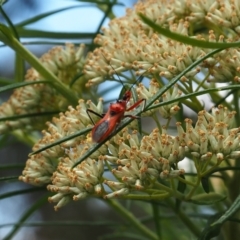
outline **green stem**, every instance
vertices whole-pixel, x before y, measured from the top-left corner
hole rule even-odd
[[[123,196],[120,198],[129,199],[134,200],[132,199],[139,200],[161,200],[165,199],[169,197],[169,193],[163,193],[161,194],[157,194],[147,195],[143,195],[129,194],[125,196]]]
[[[157,115],[156,117],[156,113],[155,112],[152,116],[152,117],[156,124],[161,134],[162,130],[162,127],[159,121]]]
[[[71,92],[73,91],[69,89],[61,82],[59,80],[54,74],[44,67],[40,60],[24,47],[17,39],[13,37],[6,26],[2,25],[0,27],[0,31],[1,31],[3,35],[0,35],[0,40],[17,52],[21,57],[25,60],[35,69],[39,72],[39,74],[49,81],[50,81],[53,87],[62,95],[73,105],[76,106],[78,102],[78,100],[76,96]]]
[[[194,183],[180,177],[177,178],[177,179],[182,182],[186,184],[187,185],[195,186],[195,184]]]
[[[204,78],[204,79],[200,81],[200,84],[199,82],[197,89],[196,87],[195,92],[199,91],[199,90],[203,87],[205,90],[204,85],[210,75],[209,71]]]
[[[12,132],[12,136],[13,135],[19,140],[29,146],[32,147],[37,141],[38,140],[36,136],[31,135],[30,133],[28,134],[21,130],[16,130]]]
[[[116,210],[116,212],[117,212],[127,220],[131,225],[132,226],[136,229],[137,229],[139,233],[141,233],[147,237],[148,237],[149,240],[151,239],[154,240],[159,240],[158,236],[152,231],[150,230],[141,223],[133,214],[122,206],[115,200],[109,200],[108,198],[107,202],[110,206]]]
[[[194,183],[193,187],[189,193],[186,197],[185,199],[187,199],[185,200],[191,199],[192,196],[198,187],[201,181],[201,169],[198,163],[199,163],[198,160],[199,159],[194,158],[193,161],[194,159],[195,166],[197,173],[197,179],[196,183]]]
[[[161,220],[160,214],[160,210],[159,205],[152,201],[151,204],[153,217],[155,225],[156,232],[159,238],[160,240],[161,238],[161,227],[160,218]]]
[[[177,191],[176,192],[172,189],[158,182],[155,182],[155,185],[159,188],[166,191],[167,192],[173,196],[181,200],[185,199],[184,195]]]
[[[167,119],[167,123],[165,124],[165,128],[168,129],[171,119],[171,117],[170,117]]]
[[[200,178],[199,176],[195,185],[186,197],[185,199],[187,199],[185,200],[191,199],[192,196],[197,189],[200,183]]]
[[[19,36],[17,30],[16,32],[16,28],[15,28],[13,23],[12,23],[10,19],[1,6],[0,7],[0,11],[6,21],[9,25],[15,37],[19,40]]]
[[[175,213],[188,228],[196,237],[199,237],[201,232],[197,227],[198,226],[194,225],[194,221],[193,221],[187,217],[188,216],[183,213],[185,212],[183,212],[178,208],[176,208],[172,200],[169,199],[166,201],[168,205],[172,208]]]
[[[233,96],[234,97],[233,101],[234,105],[234,109],[236,112],[235,116],[235,120],[238,125],[240,117],[239,102],[239,91],[234,91]]]
[[[207,175],[215,169],[220,165],[222,161],[218,161],[216,164],[204,172],[201,173],[201,177],[206,176]]]

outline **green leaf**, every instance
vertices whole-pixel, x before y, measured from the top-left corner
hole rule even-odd
[[[4,182],[15,181],[16,180],[17,181],[19,176],[9,176],[5,177],[0,177],[0,182]]]
[[[17,82],[23,82],[25,73],[25,68],[24,61],[20,56],[20,55],[16,53],[15,56],[16,54],[15,63],[15,72],[14,70],[15,80]]]
[[[201,183],[203,188],[206,193],[209,193],[210,189],[209,188],[209,183],[208,178],[209,177],[205,176],[201,178]]]
[[[187,186],[185,182],[179,181],[178,182],[177,191],[182,192],[180,193],[184,193],[186,189],[186,185]],[[176,210],[178,211],[180,207],[182,201],[181,200],[177,198],[176,201]],[[184,175],[180,175],[179,177],[185,179],[185,176]]]
[[[76,75],[74,77],[71,81],[69,85],[71,88],[77,80],[79,80],[80,77],[84,75],[84,74],[85,73],[81,72]]]
[[[18,163],[14,164],[5,164],[7,165],[3,164],[0,164],[0,171],[3,170],[16,169],[20,169],[18,168],[23,169],[25,165],[26,164],[21,164]]]
[[[199,238],[197,239],[200,240],[209,240],[219,235],[221,229],[221,225],[212,226],[212,223],[218,218],[219,218],[220,213],[218,213],[214,215],[209,218],[208,219],[207,225],[206,225]]]
[[[6,85],[8,86],[0,87],[0,93],[11,90],[22,87],[29,85],[37,84],[41,84],[43,83],[48,84],[51,82],[44,80],[41,80],[37,81],[28,81],[17,83],[13,83]]]
[[[39,153],[52,147],[60,144],[67,141],[82,135],[88,132],[93,128],[91,127],[89,127],[82,130],[78,131],[77,132],[73,134],[60,139],[39,149],[29,154],[29,156]]]
[[[9,0],[0,0],[0,6],[1,6],[7,2]]]
[[[219,225],[223,224],[223,223],[231,217],[234,213],[240,209],[240,193],[233,203],[229,209],[216,221],[212,224],[212,226]]]
[[[92,6],[88,4],[89,5],[78,5],[74,6],[66,7],[59,9],[48,12],[41,14],[38,15],[32,18],[30,18],[15,25],[18,27],[22,27],[36,22],[47,17],[63,11],[65,11],[76,8],[80,8]]]
[[[196,195],[191,198],[191,202],[196,204],[203,205],[209,205],[214,204],[218,202],[222,201],[226,199],[226,196],[224,196],[220,194],[213,192],[207,194],[205,193],[204,193]]]
[[[179,97],[178,98],[163,102],[159,103],[149,107],[148,110],[149,110],[173,103],[179,101],[179,102],[197,96],[210,93],[211,92],[217,92],[229,90],[234,89],[240,89],[240,85],[230,85],[230,86],[215,88],[211,88],[204,90],[192,93],[187,94],[183,96]]]
[[[35,113],[23,114],[10,116],[6,117],[2,117],[2,119],[0,116],[0,122],[3,121],[11,121],[18,120],[24,118],[28,118],[41,117],[46,116],[59,114],[59,111],[51,111],[49,112],[39,112]]]
[[[1,228],[13,226],[22,226],[26,227],[41,226],[72,226],[70,227],[77,226],[81,226],[86,227],[84,226],[90,227],[90,226],[94,227],[103,226],[114,226],[118,227],[119,225],[119,223],[111,221],[71,221],[42,221],[44,222],[36,221],[30,221],[32,222],[17,223],[13,223],[1,224],[0,227]]]
[[[11,84],[13,80],[9,78],[1,77],[0,78],[0,85],[7,85]]]
[[[0,41],[1,41],[6,44],[10,46],[12,46],[13,37],[14,37],[12,33],[8,27],[2,24],[0,24]]]
[[[19,40],[19,36],[17,31],[14,25],[3,9],[1,6],[1,3],[0,5],[0,11],[2,15],[10,27],[15,37]]]
[[[88,40],[96,36],[96,34],[94,33],[88,33],[70,32],[62,32],[58,31],[58,32],[49,31],[37,30],[25,29],[19,28],[21,29],[17,29],[20,37],[23,38],[32,38],[32,37],[36,38],[40,38],[49,39],[47,38],[53,39],[51,38],[58,39],[62,39],[60,40],[67,39],[78,39],[76,40],[82,39],[86,39]]]
[[[0,199],[8,198],[14,196],[22,194],[30,193],[38,191],[46,190],[46,187],[33,187],[35,188],[31,188],[20,190],[14,191],[6,193],[0,195]]]
[[[46,79],[51,82],[53,88],[55,89],[64,97],[69,101],[69,103],[75,106],[79,103],[77,98],[68,87],[61,82],[59,80],[52,72],[45,68],[41,61],[28,50],[18,41],[13,36],[8,28],[2,24],[0,24],[0,40],[2,41],[13,49],[25,60],[30,63],[31,66],[37,71]]]
[[[156,232],[160,240],[161,238],[161,226],[160,221],[161,219],[159,214],[160,212],[159,206],[153,201],[151,201],[152,213],[154,221]]]
[[[170,31],[170,30],[163,28],[159,25],[155,23],[151,20],[140,13],[139,15],[140,17],[143,21],[157,32],[165,36],[177,41],[194,46],[205,48],[223,48],[238,47],[240,46],[240,42],[228,43],[217,43],[206,41],[198,40],[179,34]]]
[[[133,232],[122,231],[117,233],[108,234],[102,237],[101,236],[101,240],[105,240],[120,239],[129,240],[127,239],[132,240],[149,240],[149,238],[144,238],[146,237],[141,236],[138,234],[133,233]]]

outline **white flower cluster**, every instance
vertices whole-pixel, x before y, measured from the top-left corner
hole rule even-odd
[[[174,32],[202,40],[213,42],[230,42],[239,40],[240,18],[239,2],[236,0],[217,1],[213,0],[204,1],[192,0],[165,1],[165,0],[150,0],[146,1],[139,1],[134,7],[134,9],[128,9],[126,16],[112,20],[109,24],[109,28],[102,28],[103,34],[96,37],[95,43],[101,46],[92,53],[88,55],[84,69],[89,85],[97,84],[113,74],[112,68],[118,73],[130,70],[134,70],[139,74],[143,73],[148,76],[158,75],[166,79],[170,79],[183,71],[187,67],[212,50],[194,47],[171,40],[162,35],[155,32],[140,19],[137,13],[141,13],[156,23]],[[239,49],[227,49],[206,60],[201,64],[184,76],[184,80],[191,79],[200,71],[209,76],[209,81],[220,82],[239,81],[240,77],[239,64],[240,54]],[[202,33],[198,31],[201,27],[205,30]],[[199,35],[192,35],[195,31]]]
[[[193,128],[191,119],[186,119],[186,129],[184,130],[179,122],[177,125],[178,136],[169,135],[163,127],[161,134],[157,128],[152,131],[149,135],[140,136],[136,130],[130,131],[130,128],[125,128],[113,137],[78,165],[72,169],[73,165],[94,145],[86,136],[81,136],[75,139],[71,140],[32,156],[27,162],[26,167],[20,180],[37,185],[49,184],[47,189],[55,193],[48,201],[58,203],[55,207],[56,210],[63,206],[71,200],[78,200],[89,196],[97,196],[106,198],[125,197],[130,193],[138,195],[140,193],[146,194],[153,189],[154,183],[160,178],[164,180],[176,178],[185,173],[183,169],[178,169],[178,162],[182,160],[190,154],[198,161],[203,161],[207,160],[209,167],[218,166],[223,160],[239,158],[240,154],[239,134],[240,128],[231,128],[231,125],[234,121],[235,112],[230,112],[221,105],[217,108],[213,109],[212,114],[205,111],[199,112],[197,124]],[[43,139],[33,148],[36,150],[47,144],[70,134],[78,130],[90,122],[86,115],[86,106],[82,100],[76,110],[70,107],[68,112],[63,115],[58,119],[54,119],[53,123],[49,124],[48,132],[45,132]],[[109,175],[105,176],[104,171],[104,164],[112,173],[112,179],[109,179]],[[93,106],[94,109],[98,109],[101,114],[101,100],[99,106]]]
[[[56,171],[53,174],[52,180],[52,184],[48,185],[47,189],[54,192],[58,193],[49,198],[49,202],[58,202],[54,209],[56,210],[65,205],[71,198],[76,201],[84,198],[89,195],[102,194],[103,189],[101,184],[101,180],[103,173],[104,169],[104,165],[102,160],[95,161],[90,157],[95,157],[105,153],[105,151],[101,152],[101,150],[105,150],[105,148],[102,148],[95,152],[93,156],[91,156],[81,163],[76,167],[72,169],[73,164],[86,152],[89,148],[88,144],[83,143],[74,148],[73,148],[66,152],[67,157],[63,158],[59,164]]]
[[[240,138],[239,131],[240,133],[240,128],[231,128],[234,122],[234,118],[235,112],[229,112],[227,108],[225,108],[221,105],[219,105],[218,108],[213,109],[212,114],[211,114],[204,110],[198,113],[198,120],[194,128],[192,125],[192,119],[185,119],[186,125],[186,130],[184,131],[181,125],[181,123],[177,123],[177,127],[178,133],[179,138],[184,141],[190,152],[192,156],[199,160],[212,160],[216,165],[220,164],[222,160],[229,159],[235,159],[240,157],[240,146],[239,142]]]
[[[136,130],[129,134],[127,129],[122,131],[122,136],[119,134],[112,139],[108,145],[108,147],[112,155],[105,155],[103,158],[107,161],[111,162],[113,166],[117,165],[117,168],[111,171],[118,181],[104,181],[112,190],[112,192],[106,195],[105,198],[110,198],[128,194],[130,191],[143,190],[147,190],[152,183],[160,177],[164,179],[177,177],[185,172],[183,169],[177,170],[173,170],[171,166],[172,164],[176,164],[184,158],[186,154],[185,146],[181,144],[178,137],[171,136],[165,133],[160,134],[158,129],[154,129],[151,134],[140,139]]]
[[[92,144],[85,135],[81,135],[83,136],[76,137],[60,144],[47,149],[37,154],[33,155],[27,160],[25,169],[23,171],[22,176],[19,177],[20,180],[34,185],[44,185],[51,182],[52,174],[56,169],[59,163],[60,159],[66,157],[66,149],[68,149],[79,145],[80,144],[84,144],[90,147]],[[53,121],[47,123],[48,127],[48,131],[43,131],[43,137],[33,147],[33,151],[36,151],[46,146],[72,134],[87,127],[91,122],[86,112],[87,106],[102,114],[102,99],[100,99],[96,107],[90,100],[87,105],[83,100],[79,100],[79,104],[75,109],[70,106],[68,111],[64,114],[60,114],[60,118],[53,118]],[[107,149],[103,145],[101,149]]]
[[[39,114],[48,112],[65,110],[70,103],[50,85],[41,83],[43,84],[32,84],[15,90],[8,101],[4,103],[0,106],[0,118],[29,114]],[[60,47],[55,47],[41,57],[40,60],[45,67],[55,75],[57,76],[59,80],[68,87],[74,77],[82,71],[85,59],[84,56],[84,50],[85,46],[81,44],[79,48],[77,48],[72,44],[66,44],[66,48]],[[5,133],[5,132],[17,129],[42,129],[44,126],[46,121],[51,119],[46,114],[45,116],[41,116],[20,118],[16,120],[0,121],[0,133]],[[25,78],[25,82],[32,81],[45,80],[45,78],[38,73],[35,69],[32,68],[27,71]],[[73,94],[78,95],[81,91],[81,81],[77,81],[72,87]]]

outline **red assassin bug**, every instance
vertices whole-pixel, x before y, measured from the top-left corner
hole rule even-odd
[[[116,103],[111,103],[108,110],[106,114],[101,115],[97,113],[90,109],[87,109],[87,113],[89,117],[94,125],[93,129],[92,130],[92,140],[95,142],[99,143],[105,140],[116,128],[119,124],[123,118],[128,117],[135,119],[136,119],[140,118],[138,116],[128,115],[124,115],[125,112],[130,111],[137,107],[138,106],[143,102],[144,102],[143,108],[144,110],[145,106],[146,99],[141,99],[128,108],[127,109],[127,105],[132,95],[131,90],[131,89],[134,85],[134,83],[130,89],[126,91],[122,98],[117,100]],[[102,118],[95,124],[90,115],[89,112],[90,112],[100,117]],[[121,82],[123,84],[121,80],[119,79]]]

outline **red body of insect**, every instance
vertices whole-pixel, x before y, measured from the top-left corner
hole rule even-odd
[[[92,120],[88,112],[90,112],[102,117],[102,119],[96,123],[92,130],[92,140],[98,143],[104,141],[116,128],[123,118],[127,117],[134,118],[134,119],[138,118],[137,116],[129,115],[124,115],[125,112],[131,110],[135,108],[142,103],[146,99],[142,99],[138,101],[134,104],[128,108],[127,109],[127,104],[129,101],[131,97],[131,92],[129,89],[124,95],[122,99],[117,100],[117,102],[115,103],[110,104],[110,106],[106,114],[105,115],[101,115],[97,114],[88,108],[87,112],[88,114],[91,120]]]

